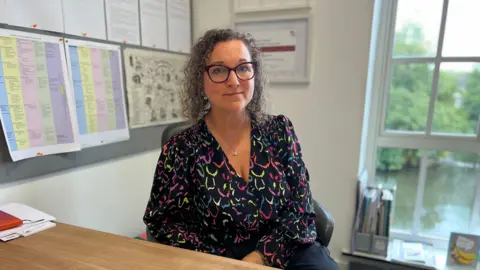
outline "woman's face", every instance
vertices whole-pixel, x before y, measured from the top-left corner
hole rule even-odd
[[[253,97],[254,89],[254,81],[253,77],[254,73],[253,66],[247,63],[252,61],[251,56],[243,41],[236,40],[221,42],[216,44],[207,62],[207,66],[212,66],[204,74],[204,85],[205,93],[213,108],[221,109],[232,112],[239,112],[244,110]],[[234,71],[229,71],[224,67],[233,68],[237,67],[237,76]],[[228,79],[222,82],[228,76]]]

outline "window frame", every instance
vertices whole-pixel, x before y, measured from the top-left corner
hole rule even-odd
[[[443,0],[442,12],[436,53],[435,57],[394,57],[392,53],[394,43],[397,7],[399,0],[383,1],[375,0],[374,16],[372,26],[372,36],[370,56],[369,71],[364,119],[365,123],[362,141],[361,159],[359,171],[360,175],[367,174],[368,185],[374,185],[376,170],[376,151],[378,147],[393,148],[407,148],[424,150],[421,159],[415,206],[413,227],[409,232],[392,230],[391,237],[411,241],[419,241],[433,245],[439,248],[446,248],[449,239],[428,235],[420,234],[420,221],[423,205],[423,197],[427,175],[428,154],[429,150],[440,150],[452,152],[471,152],[480,154],[480,116],[477,122],[476,134],[470,135],[431,133],[437,94],[441,63],[450,62],[480,62],[480,57],[442,57],[442,52],[448,12],[449,0]],[[397,63],[430,63],[434,65],[430,98],[425,132],[408,132],[385,130],[386,117],[390,91],[391,67]],[[477,185],[475,199],[470,220],[470,226],[479,222],[479,217],[474,214],[480,211],[480,179]]]

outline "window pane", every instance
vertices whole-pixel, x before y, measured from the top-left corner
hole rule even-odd
[[[473,33],[478,33],[478,27],[480,24],[480,1],[476,0],[455,0],[449,2],[443,49],[442,56],[480,56],[480,36]]]
[[[474,212],[472,217],[474,221],[472,225],[472,228],[470,229],[470,233],[477,235],[480,235],[480,212],[476,211],[478,212]],[[476,202],[478,205],[480,198],[476,198]],[[478,186],[477,189],[478,191]]]
[[[409,231],[413,228],[413,223],[415,204],[419,175],[419,163],[421,156],[421,151],[409,149],[383,148],[377,148],[377,161],[375,181],[375,185],[381,184],[386,188],[393,188],[396,184],[395,205],[394,214],[391,226],[392,229]]]
[[[478,118],[480,113],[480,64],[476,63],[442,63],[440,66],[439,82],[433,122],[432,127],[433,132],[462,134],[471,135],[476,135]]]
[[[423,211],[421,219],[421,231],[425,234],[444,237],[448,238],[450,233],[454,231],[459,232],[469,233],[469,228],[475,197],[480,169],[480,157],[475,154],[434,151],[430,153],[423,203]]]
[[[387,108],[386,122],[385,124],[386,130],[407,131],[425,131],[427,119],[431,88],[432,86],[433,64],[421,63],[410,63],[406,64],[396,64],[392,66],[392,72],[389,97]]]
[[[441,18],[442,8],[443,4],[441,0],[399,0],[398,3],[396,18],[395,39],[393,53],[393,57],[419,57],[434,56],[436,55]]]

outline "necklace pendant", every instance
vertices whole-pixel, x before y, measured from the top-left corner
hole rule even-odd
[[[236,151],[234,151],[233,154],[233,156],[238,156],[240,154]]]

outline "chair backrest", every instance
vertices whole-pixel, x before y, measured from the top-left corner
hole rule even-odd
[[[183,122],[172,124],[166,127],[162,135],[161,141],[162,145],[163,145],[173,136],[185,130],[190,127],[193,123],[189,121],[184,121],[186,122]]]

